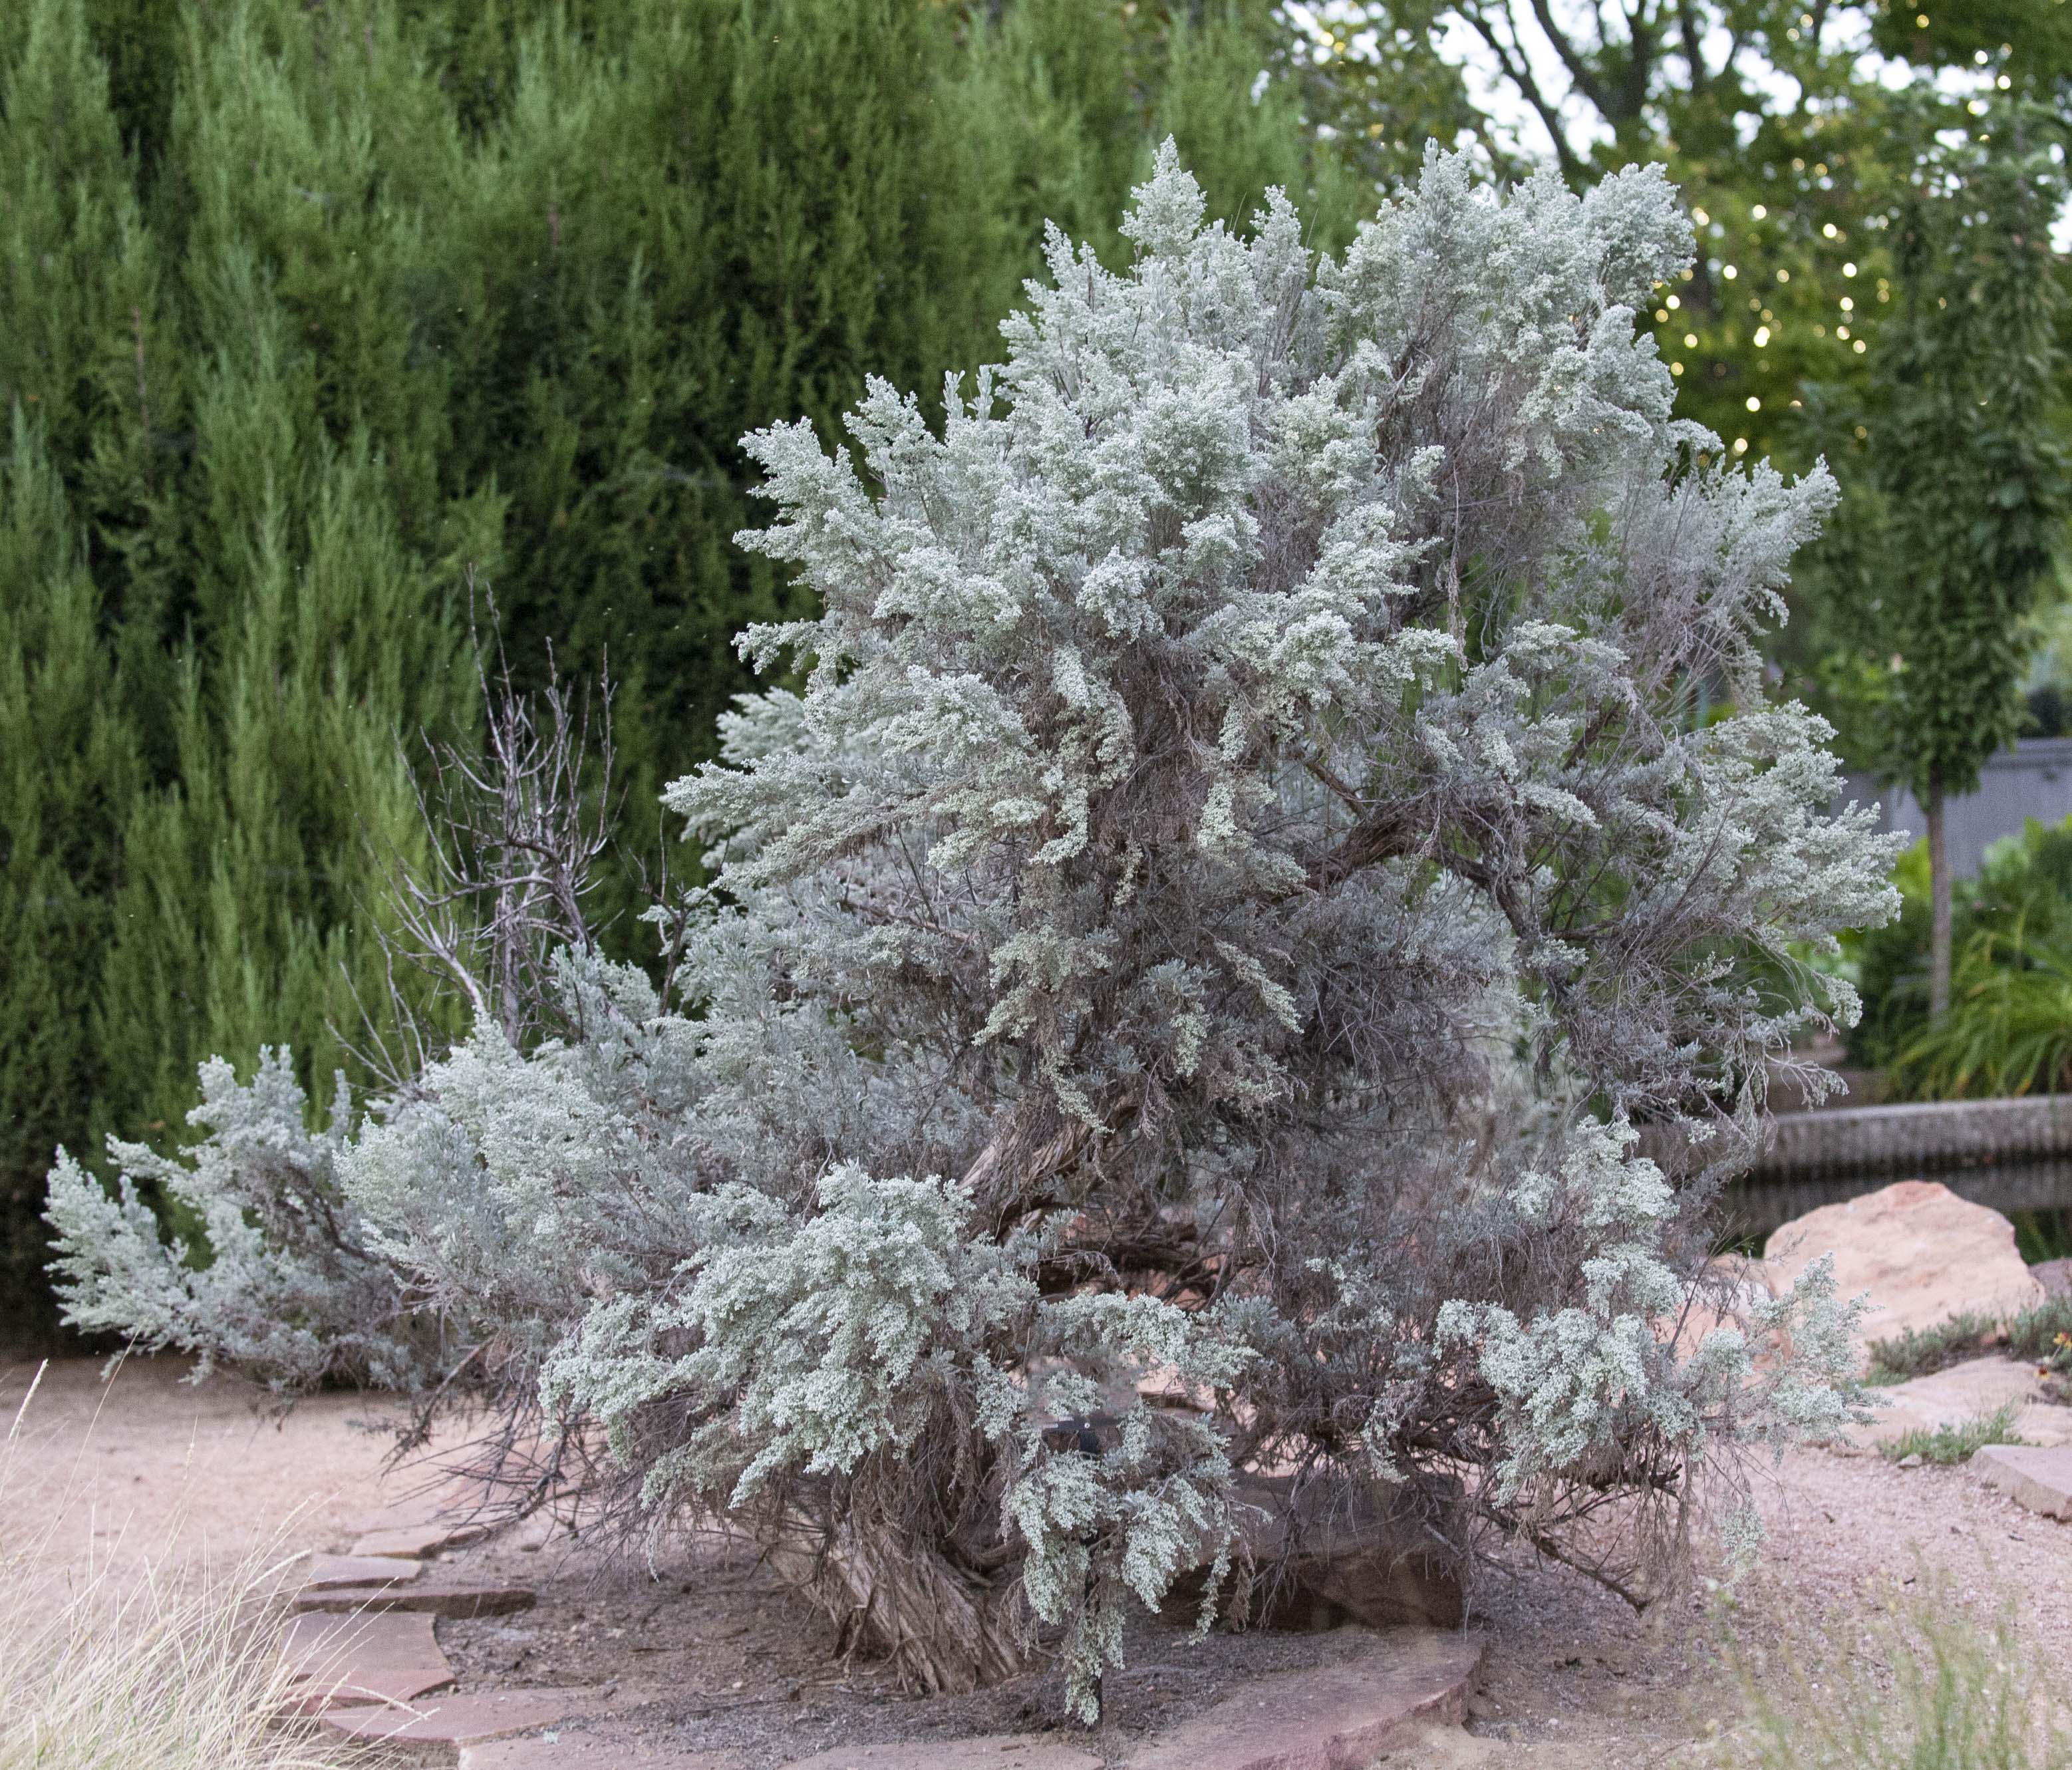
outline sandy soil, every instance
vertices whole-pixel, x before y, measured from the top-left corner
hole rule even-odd
[[[1391,1764],[1607,1770],[1711,1764],[1740,1711],[1732,1660],[1782,1645],[1810,1661],[1846,1652],[1908,1579],[1944,1580],[1954,1600],[1986,1615],[2012,1596],[2039,1641],[2072,1645],[2072,1528],[2021,1511],[1963,1468],[1900,1470],[1876,1456],[1794,1452],[1757,1486],[1770,1534],[1764,1563],[1731,1599],[1702,1589],[1642,1620],[1578,1576],[1544,1566],[1485,1574],[1477,1587],[1472,1622],[1491,1642],[1469,1727],[1391,1758]],[[515,1616],[441,1623],[440,1637],[467,1687],[605,1682],[660,1698],[620,1725],[680,1746],[727,1747],[754,1769],[832,1744],[923,1735],[1041,1730],[1059,1724],[1057,1682],[1043,1677],[954,1702],[902,1698],[870,1662],[836,1661],[827,1624],[747,1555],[713,1541],[680,1543],[642,1562],[610,1560],[535,1522],[455,1557],[456,1569],[516,1578],[540,1592],[537,1608]],[[277,1540],[314,1550],[344,1547],[350,1522],[433,1478],[426,1463],[382,1479],[393,1407],[356,1395],[321,1396],[279,1422],[257,1415],[235,1385],[183,1386],[171,1361],[134,1362],[105,1389],[92,1362],[54,1365],[27,1418],[10,1464],[1,1532],[12,1549],[62,1514],[43,1554],[162,1552],[170,1542],[224,1554]],[[1153,1624],[1144,1632],[1113,1701],[1115,1751],[1170,1713],[1191,1708],[1245,1678],[1347,1650],[1349,1637],[1256,1634],[1195,1643]],[[10,1419],[30,1372],[0,1370],[0,1405]]]
[[[0,1361],[0,1431],[22,1417],[0,1473],[6,1494],[0,1525],[8,1552],[73,1559],[94,1555],[158,1559],[173,1550],[212,1559],[239,1558],[263,1548],[328,1550],[352,1519],[429,1478],[430,1465],[414,1464],[383,1477],[401,1410],[377,1398],[345,1394],[315,1396],[284,1417],[269,1417],[250,1388],[222,1379],[199,1386],[184,1382],[182,1360],[128,1359],[104,1382],[102,1360],[70,1359],[51,1362],[25,1411],[21,1404],[39,1368],[35,1362]]]

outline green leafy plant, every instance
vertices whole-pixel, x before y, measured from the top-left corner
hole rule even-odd
[[[1984,928],[1963,945],[1948,1012],[1932,1019],[1896,1054],[1887,1070],[1887,1093],[1893,1099],[1940,1100],[2058,1092],[2072,1082],[2072,944],[2028,938],[2025,923],[2008,932]]]
[[[2016,1315],[2006,1324],[2006,1345],[2011,1356],[2045,1365],[2059,1373],[2072,1372],[2072,1296],[2056,1296]]]
[[[2021,831],[1989,846],[1977,877],[1956,882],[1953,911],[1954,941],[1963,957],[1955,990],[1960,1008],[1967,990],[1984,983],[1992,966],[2037,969],[2039,958],[2072,954],[2072,819],[2051,825],[2031,819]],[[1900,895],[1900,914],[1885,926],[1845,938],[1844,947],[1864,1001],[1863,1017],[1848,1034],[1850,1062],[1862,1067],[1893,1066],[1927,1029],[1930,886],[1926,844],[1917,842],[1897,863],[1892,877]],[[1918,1065],[1890,1084],[1926,1087],[1929,1072]],[[1989,987],[1980,995],[1980,1014],[1992,1005],[1994,993]],[[2048,986],[2025,986],[2032,996]]]
[[[1868,1346],[1869,1367],[1866,1381],[1874,1385],[1887,1385],[1928,1374],[1978,1356],[2000,1334],[2000,1323],[1987,1316],[1967,1312],[1953,1316],[1948,1321],[1923,1329],[1907,1329],[1897,1336],[1872,1341]]]
[[[1947,1466],[1967,1462],[1980,1448],[1994,1444],[2016,1444],[2024,1442],[2016,1431],[2021,1411],[2018,1404],[2011,1401],[1951,1426],[1910,1431],[1881,1447],[1883,1456],[1896,1462],[1914,1456],[1930,1464]]]
[[[2072,1371],[2072,1297],[2058,1296],[2005,1319],[1971,1312],[1961,1312],[1938,1324],[1871,1342],[1868,1349],[1869,1362],[1866,1381],[1873,1386],[1888,1385],[1929,1374],[1996,1349],[2012,1359],[2047,1365],[2061,1371]]]

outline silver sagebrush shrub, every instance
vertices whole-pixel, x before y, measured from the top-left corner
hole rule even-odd
[[[1200,192],[1168,150],[1136,198],[1122,273],[1055,236],[1000,365],[952,388],[939,434],[912,400],[874,384],[834,453],[803,422],[749,438],[781,520],[742,537],[818,593],[821,617],[746,635],[758,662],[799,661],[807,686],[749,699],[726,721],[724,755],[666,795],[706,849],[710,886],[685,906],[673,996],[589,957],[561,963],[560,1037],[517,1050],[491,1018],[339,1147],[323,1193],[483,1378],[606,1457],[649,1517],[726,1514],[929,1687],[966,1686],[1059,1647],[1083,1708],[1133,1605],[1157,1604],[1181,1573],[1231,1563],[1247,1507],[1386,1517],[1455,1548],[1490,1524],[1627,1581],[1609,1541],[1653,1542],[1716,1451],[1835,1422],[1850,1367],[1825,1274],[1748,1323],[1677,1352],[1666,1327],[1696,1296],[1711,1198],[1758,1122],[1766,1059],[1850,998],[1793,955],[1889,914],[1888,852],[1862,810],[1828,813],[1840,782],[1819,721],[1766,701],[1753,640],[1833,494],[1828,476],[1729,468],[1715,437],[1671,417],[1672,384],[1633,311],[1688,263],[1689,228],[1658,171],[1627,171],[1579,199],[1550,175],[1498,195],[1444,154],[1338,259],[1314,260],[1277,194],[1247,238],[1202,224]],[[249,1212],[217,1235],[211,1288],[170,1280],[150,1222],[64,1164],[51,1193],[75,1312],[228,1357],[282,1363],[263,1325],[211,1300],[274,1282],[270,1171],[213,1142],[162,1183]],[[313,1340],[367,1332],[306,1261],[282,1269]]]

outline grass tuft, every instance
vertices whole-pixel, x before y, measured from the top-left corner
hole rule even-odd
[[[320,1753],[312,1723],[285,1719],[288,1675],[274,1649],[294,1557],[253,1555],[225,1570],[179,1554],[174,1542],[142,1561],[121,1557],[120,1547],[94,1549],[90,1519],[81,1533],[89,1549],[79,1560],[57,1553],[69,1507],[29,1525],[8,1489],[29,1456],[21,1429],[35,1394],[33,1385],[0,1448],[0,1770],[331,1770],[340,1759]]]
[[[1882,1455],[1895,1462],[1911,1456],[1919,1456],[1925,1462],[1947,1466],[1966,1462],[1980,1449],[1992,1444],[2016,1444],[2023,1442],[2015,1431],[2020,1415],[2019,1404],[2011,1402],[1955,1426],[1947,1426],[1930,1431],[1913,1430],[1881,1447]]]
[[[1737,1761],[1748,1770],[2072,1770],[2072,1723],[2062,1678],[2041,1637],[2023,1627],[2013,1604],[2004,1604],[1990,1624],[1979,1623],[1954,1601],[1940,1580],[1929,1580],[1918,1597],[1894,1593],[1881,1623],[1860,1640],[1832,1644],[1819,1667],[1812,1669],[1758,1653],[1741,1670],[1751,1720],[1740,1733]]]

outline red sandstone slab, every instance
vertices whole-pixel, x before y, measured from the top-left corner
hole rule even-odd
[[[406,1709],[377,1706],[334,1710],[323,1716],[322,1727],[333,1736],[357,1743],[407,1748],[429,1761],[450,1763],[462,1748],[548,1727],[560,1720],[595,1711],[610,1700],[607,1686],[485,1692],[434,1697]]]
[[[1151,1739],[1124,1761],[1130,1770],[1366,1770],[1378,1752],[1435,1723],[1458,1724],[1465,1719],[1468,1690],[1482,1663],[1485,1645],[1478,1637],[1408,1629],[1383,1632],[1372,1649],[1345,1662],[1264,1680]]]
[[[1971,1467],[1991,1485],[2006,1493],[2017,1504],[2044,1517],[2072,1521],[2072,1447],[1994,1445],[1981,1448],[1971,1459]]]
[[[406,1470],[394,1476],[395,1497],[371,1510],[345,1521],[345,1529],[360,1533],[404,1527],[438,1520],[471,1516],[485,1503],[499,1497],[499,1490],[491,1485],[458,1474],[445,1475],[419,1468],[415,1472]]]
[[[298,1612],[348,1613],[361,1611],[418,1611],[448,1617],[471,1617],[506,1613],[530,1608],[536,1597],[530,1588],[512,1586],[472,1586],[427,1583],[413,1587],[364,1586],[298,1592],[290,1608]]]
[[[388,1526],[363,1533],[352,1543],[350,1554],[356,1558],[390,1558],[407,1560],[421,1560],[433,1558],[446,1549],[464,1546],[480,1540],[489,1534],[489,1526],[478,1522],[431,1521]]]
[[[642,1739],[623,1727],[599,1729],[586,1727],[578,1733],[557,1731],[465,1746],[460,1752],[458,1770],[740,1770],[742,1761],[736,1754],[680,1751]]]
[[[312,1558],[300,1589],[311,1591],[404,1583],[418,1579],[424,1571],[424,1563],[389,1558],[347,1555],[318,1555]]]
[[[435,1641],[430,1614],[381,1612],[355,1616],[301,1616],[291,1618],[283,1633],[281,1652],[295,1693],[288,1706],[298,1712],[314,1715],[335,1707],[376,1703],[406,1703],[449,1686],[454,1680],[453,1669]]]
[[[344,1666],[335,1677],[314,1676],[298,1684],[283,1706],[286,1712],[306,1716],[321,1715],[335,1710],[356,1709],[373,1705],[403,1710],[450,1686],[456,1681],[451,1666],[374,1665]]]
[[[281,1650],[294,1677],[306,1677],[327,1673],[350,1660],[362,1663],[399,1665],[444,1663],[444,1656],[436,1641],[433,1616],[428,1612],[380,1612],[346,1616],[308,1613],[291,1617],[283,1632]]]
[[[787,1765],[785,1770],[1101,1770],[1100,1760],[1084,1750],[1037,1735],[980,1736],[969,1739],[898,1741],[834,1748]],[[544,1760],[540,1770],[549,1770]]]

